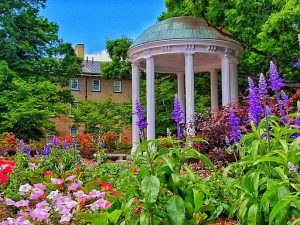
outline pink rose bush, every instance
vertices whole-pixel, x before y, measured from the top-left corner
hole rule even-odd
[[[47,182],[33,184],[33,185],[27,183],[19,187],[19,194],[22,199],[17,201],[7,198],[2,200],[4,204],[17,209],[17,215],[13,218],[8,218],[4,221],[0,223],[0,225],[15,225],[54,224],[66,224],[72,222],[77,213],[88,212],[94,212],[106,209],[110,207],[111,203],[105,199],[107,193],[94,189],[88,191],[82,186],[84,182],[78,180],[77,176],[73,175],[64,179],[47,176]]]

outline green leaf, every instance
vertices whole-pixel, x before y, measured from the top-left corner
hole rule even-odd
[[[194,201],[195,208],[194,211],[197,212],[201,207],[203,203],[204,198],[204,194],[201,192],[198,191],[200,190],[193,189]]]
[[[257,204],[254,204],[253,206],[252,204],[248,211],[247,224],[248,225],[256,225],[257,223],[258,212],[258,208]]]
[[[145,199],[146,203],[155,203],[159,193],[160,182],[158,178],[155,176],[151,175],[144,178],[141,183],[141,188],[142,192],[145,194]]]
[[[122,213],[122,211],[120,210],[116,210],[112,212],[108,215],[108,217],[109,221],[114,224],[118,224],[117,223]]]
[[[140,216],[140,225],[148,225],[149,224],[148,217],[146,213],[147,212],[142,212]]]
[[[269,225],[272,225],[272,223],[276,216],[285,208],[289,205],[291,201],[296,200],[297,200],[297,197],[295,196],[291,196],[284,198],[277,202],[275,206],[273,208],[270,214],[269,219]]]
[[[95,214],[83,213],[85,214],[80,214],[79,217],[83,219],[87,222],[89,222],[95,225],[108,225],[108,214],[106,213],[99,213]]]
[[[270,197],[276,194],[277,193],[277,189],[281,186],[285,184],[286,183],[278,183],[280,184],[276,184],[270,187],[268,187],[268,190],[263,194],[260,203],[261,201],[261,205],[266,214],[269,214]]]
[[[185,209],[184,202],[180,196],[174,195],[168,200],[167,205],[167,213],[170,223],[170,225],[185,225],[186,218],[185,217]]]
[[[213,164],[210,160],[209,158],[208,158],[204,155],[193,149],[189,149],[187,152],[188,157],[196,158],[201,160],[202,161],[208,166],[212,169],[215,170],[215,166]]]

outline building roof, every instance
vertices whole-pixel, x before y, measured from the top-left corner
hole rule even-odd
[[[131,47],[133,47],[150,42],[166,40],[173,39],[212,39],[236,42],[220,34],[214,29],[208,26],[204,19],[200,18],[197,18],[189,16],[185,16],[183,17],[175,17],[164,20],[159,22],[145,30],[133,43]]]
[[[98,61],[88,61],[84,60],[82,64],[82,70],[83,74],[100,75],[101,68],[100,67],[100,62]]]

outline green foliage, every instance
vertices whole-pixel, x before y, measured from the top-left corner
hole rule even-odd
[[[102,77],[109,79],[129,79],[131,76],[131,64],[127,56],[127,52],[132,43],[132,40],[126,37],[122,36],[121,38],[113,40],[107,40],[106,45],[106,49],[112,61],[110,62],[102,62],[101,65],[101,73]]]
[[[232,214],[236,212],[236,214],[242,224],[287,224],[293,215],[298,215],[300,211],[299,203],[300,199],[298,195],[299,189],[298,184],[300,180],[300,176],[298,172],[299,168],[300,156],[299,152],[300,146],[300,138],[294,139],[290,136],[299,131],[286,127],[282,127],[276,122],[277,118],[270,118],[270,136],[267,135],[267,130],[264,119],[257,128],[253,127],[253,132],[246,134],[237,146],[241,160],[230,165],[226,170],[226,175],[228,171],[233,171],[235,178],[234,185],[238,190],[237,194],[242,204],[233,204],[231,210]],[[296,167],[293,169],[290,167]]]
[[[89,101],[85,102],[80,102],[78,108],[74,110],[73,114],[74,116],[74,122],[78,124],[83,124],[86,132],[98,134],[105,133],[109,131],[114,131],[118,134],[122,133],[122,128],[126,127],[126,126],[130,125],[131,115],[131,106],[130,102],[119,104],[113,102],[111,98],[108,98],[106,101],[99,103]]]
[[[63,104],[64,100],[54,84],[49,81],[36,81],[34,78],[26,81],[16,75],[12,71],[8,69],[7,65],[2,61],[0,64],[0,83],[2,88],[0,90],[0,132],[8,131],[14,133],[18,138],[26,140],[30,139],[37,140],[43,135],[43,130],[52,127],[52,123],[48,120],[50,115],[57,115],[66,112],[66,106]]]
[[[63,43],[58,36],[58,26],[39,15],[39,11],[45,6],[45,0],[29,1],[24,1],[9,0],[0,2],[0,58],[8,63],[10,69],[14,70],[16,72],[22,77],[28,78],[33,76],[40,79],[45,78],[47,79],[57,77],[62,82],[61,78],[66,78],[68,79],[79,73],[81,69],[80,65],[80,61],[76,56],[70,44]]]
[[[196,0],[165,0],[167,11],[162,14],[159,19],[160,20],[176,16],[190,16],[201,17],[205,19],[211,27],[215,28],[220,33],[240,42],[245,51],[241,55],[239,67],[240,69],[239,74],[246,76],[249,74],[257,74],[262,73],[267,70],[270,59],[275,61],[279,68],[281,73],[287,81],[299,82],[299,72],[292,66],[299,54],[298,47],[297,34],[300,32],[299,27],[300,9],[298,0],[292,0],[276,1],[272,0],[260,1],[236,0],[227,1],[215,0],[210,1]]]
[[[44,171],[53,171],[62,174],[67,171],[70,170],[75,169],[81,165],[80,159],[81,159],[80,155],[78,150],[74,149],[64,150],[60,148],[56,148],[51,151],[50,155],[37,161],[36,165]]]

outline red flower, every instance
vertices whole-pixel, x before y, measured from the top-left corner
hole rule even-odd
[[[106,189],[106,191],[111,191],[113,187],[113,185],[106,182],[103,182],[101,185],[102,188]]]
[[[139,169],[136,167],[135,167],[132,169],[133,173],[137,173]]]
[[[6,183],[8,181],[8,177],[4,174],[0,174],[0,184]]]
[[[96,180],[93,182],[97,185],[99,185],[99,181],[97,180]]]
[[[135,206],[136,205],[140,205],[140,202],[138,198],[135,198],[134,201]]]
[[[86,199],[83,199],[80,203],[81,206],[85,206],[86,204]]]
[[[5,174],[10,173],[12,171],[12,167],[8,165],[6,165],[4,169],[3,168],[1,172]]]
[[[76,170],[77,174],[80,174],[81,172],[81,168],[78,167]]]
[[[44,174],[45,177],[47,177],[50,176],[48,177],[52,176],[52,172],[50,171],[46,171]]]
[[[114,191],[113,195],[115,196],[113,197],[118,197],[118,191]]]
[[[42,200],[45,200],[46,199],[46,195],[44,194],[41,196]]]
[[[59,183],[61,184],[58,184],[59,189],[62,189],[63,187],[63,183]]]

